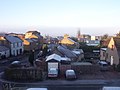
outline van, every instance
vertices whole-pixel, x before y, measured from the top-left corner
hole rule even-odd
[[[52,78],[53,77],[58,77],[58,72],[57,68],[50,68],[48,71],[48,77]]]

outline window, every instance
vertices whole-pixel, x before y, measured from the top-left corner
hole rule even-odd
[[[11,46],[12,49],[14,47],[12,43]]]

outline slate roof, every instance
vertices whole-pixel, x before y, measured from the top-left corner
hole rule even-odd
[[[5,36],[5,37],[8,41],[12,43],[19,42],[23,42],[20,38],[13,36],[7,35],[9,36]]]
[[[59,45],[57,48],[59,52],[60,52],[64,55],[69,58],[76,58],[77,57],[75,53],[68,49],[63,47],[64,46]]]
[[[32,39],[24,39],[31,43],[32,41],[33,43]]]
[[[4,46],[0,46],[0,52],[9,50],[10,49]]]

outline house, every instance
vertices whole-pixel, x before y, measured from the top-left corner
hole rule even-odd
[[[22,54],[24,50],[23,41],[19,38],[16,36],[4,35],[0,35],[0,44],[5,46],[9,48],[10,50],[10,55],[12,56],[16,56]]]
[[[106,61],[108,61],[111,65],[115,64],[113,65],[118,65],[120,62],[120,38],[118,37],[112,37],[108,45],[106,52]]]
[[[34,43],[32,39],[23,39],[24,46],[24,50],[27,51],[29,51],[34,50],[34,46],[35,48]]]
[[[37,45],[36,48],[37,46],[39,50],[41,48],[43,43],[44,43],[44,40],[40,33],[41,32],[35,31],[29,31],[25,33],[25,39],[33,39],[33,41],[35,41]]]
[[[102,40],[101,39],[100,43],[102,47],[107,47],[110,41],[110,38]]]
[[[107,48],[100,48],[100,60],[106,60],[106,52]]]
[[[40,36],[40,32],[36,31],[29,31],[25,33],[25,38],[39,38]]]
[[[6,58],[10,56],[10,49],[4,46],[0,46],[0,59]]]
[[[69,35],[65,34],[63,38],[63,40],[62,38],[59,42],[60,44],[65,45],[70,49],[77,48],[79,48],[79,44],[80,43],[76,42],[69,37]]]
[[[65,34],[64,37],[59,43],[67,45],[72,45],[76,43],[76,42],[69,38],[69,35]]]

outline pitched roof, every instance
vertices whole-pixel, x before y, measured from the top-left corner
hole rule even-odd
[[[57,47],[57,48],[60,53],[61,51],[61,53],[69,58],[76,58],[77,57],[75,53],[68,49],[60,45]]]
[[[33,43],[32,39],[26,38],[28,39],[24,39],[31,43],[32,41]]]
[[[38,33],[38,31],[37,31],[29,31],[26,33],[35,33],[33,32]]]
[[[48,56],[46,60],[47,61],[49,61],[53,59],[60,62],[61,60],[61,56],[60,56],[56,54],[51,54],[53,55]]]
[[[21,39],[15,36],[13,36],[7,35],[9,36],[5,36],[5,37],[8,41],[12,43],[19,42],[23,42]]]
[[[0,52],[5,51],[10,49],[4,46],[0,46]]]
[[[65,44],[71,44],[72,45],[76,43],[75,41],[68,37],[70,36],[66,34],[65,36],[64,34],[64,38],[60,41],[60,43]]]

